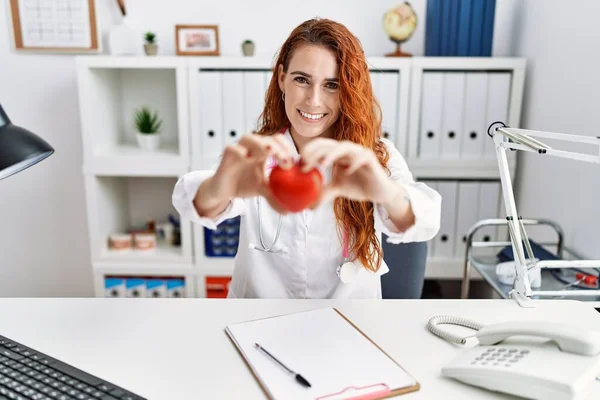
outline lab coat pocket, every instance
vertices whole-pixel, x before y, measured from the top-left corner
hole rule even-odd
[[[358,299],[363,298],[368,299],[377,298],[381,298],[380,279],[380,275],[387,272],[387,265],[382,265],[378,272],[372,272],[366,269],[360,263],[358,270],[352,281],[347,283],[339,282],[331,297],[335,299],[340,298],[349,298]]]

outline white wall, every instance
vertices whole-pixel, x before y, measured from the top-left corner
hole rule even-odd
[[[6,180],[0,182],[0,296],[93,296],[83,182],[81,171],[82,158],[74,58],[70,55],[13,53],[7,0],[0,8],[0,100],[13,121],[39,134],[56,148],[56,154],[42,163]],[[151,30],[157,32],[160,46],[159,54],[174,54],[174,24],[218,24],[220,28],[221,50],[223,55],[240,54],[240,42],[249,37],[257,43],[257,53],[273,54],[294,27],[304,20],[315,16],[328,17],[343,23],[359,37],[368,56],[382,55],[395,49],[381,29],[382,14],[390,7],[397,4],[398,0],[356,1],[340,0],[306,0],[302,2],[258,0],[250,1],[232,0],[210,1],[175,0],[128,0],[127,4],[129,15],[142,31]],[[511,28],[516,0],[498,0],[494,46],[494,55],[510,55],[514,32]],[[423,55],[426,0],[413,0],[412,4],[420,18],[419,28],[403,49],[416,55]],[[115,0],[96,0],[100,25],[104,35],[119,16]],[[553,41],[544,41],[553,55],[560,56],[566,49],[558,49]],[[564,21],[575,29],[580,26],[576,18]],[[567,38],[574,34],[567,30]]]
[[[600,38],[600,26],[596,20],[600,12],[600,2],[593,0],[579,0],[567,3],[553,0],[549,1],[524,1],[519,4],[520,21],[516,26],[515,54],[528,58],[528,64],[522,121],[522,128],[594,136],[599,136],[600,86],[598,38]],[[600,169],[598,165],[551,157],[545,157],[521,153],[519,157],[519,176],[515,190],[520,213],[524,217],[555,219],[565,230],[566,243],[582,253],[587,258],[600,258]]]

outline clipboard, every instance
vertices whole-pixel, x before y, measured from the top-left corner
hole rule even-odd
[[[377,400],[420,390],[420,385],[404,368],[385,352],[370,338],[337,309],[330,307],[232,324],[225,327],[225,331],[235,346],[268,398],[274,400],[284,399],[349,400]],[[289,368],[300,374],[311,383],[311,387],[305,387],[297,383],[292,375],[255,347],[255,343],[259,343]]]

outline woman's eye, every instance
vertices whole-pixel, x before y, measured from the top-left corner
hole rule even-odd
[[[297,77],[293,80],[299,83],[307,83],[307,82],[306,78],[302,77]]]
[[[338,89],[338,84],[336,83],[331,82],[329,83],[325,86],[329,89],[335,90]]]

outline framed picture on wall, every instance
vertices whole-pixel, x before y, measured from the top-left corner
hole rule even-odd
[[[216,56],[220,55],[218,25],[176,25],[176,30],[175,34],[176,40],[176,55],[197,55]]]
[[[101,48],[99,37],[95,0],[59,0],[55,1],[41,0],[37,1],[25,0],[8,0],[9,10],[11,16],[13,41],[15,51],[22,51],[58,53],[78,53],[99,52]]]

